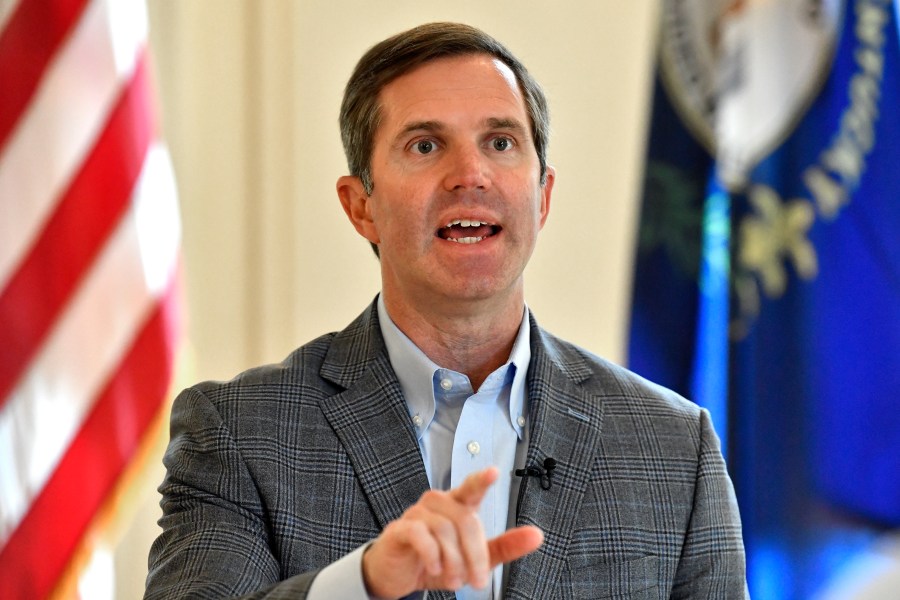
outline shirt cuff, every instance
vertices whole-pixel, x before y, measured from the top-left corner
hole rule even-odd
[[[345,600],[376,600],[371,596],[367,594],[363,577],[362,564],[363,554],[371,543],[369,542],[319,571],[319,573],[314,579],[306,596],[306,600],[331,600],[336,597]],[[427,598],[425,592],[419,591],[406,596],[401,600],[423,600]]]
[[[369,544],[364,544],[352,552],[322,569],[313,581],[307,595],[307,600],[330,600],[336,598],[340,598],[348,600],[371,600],[365,589],[362,572],[362,556]]]

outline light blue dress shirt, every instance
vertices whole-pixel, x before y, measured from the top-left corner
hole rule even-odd
[[[527,307],[523,309],[523,318],[508,361],[488,376],[477,391],[473,390],[467,375],[437,366],[391,321],[380,295],[377,304],[381,330],[391,362],[406,400],[412,424],[416,432],[431,489],[447,490],[456,487],[470,474],[495,464],[501,472],[498,481],[489,489],[480,507],[479,516],[488,539],[495,537],[513,525],[519,480],[513,473],[516,464],[523,462],[527,445],[527,409],[526,376],[530,359],[530,345]],[[368,599],[362,580],[361,563],[364,546],[319,572],[308,595],[309,600],[338,597],[364,600]],[[504,583],[504,569],[498,566],[492,575],[492,584],[481,590],[465,587],[457,591],[458,600],[488,600],[500,598]]]

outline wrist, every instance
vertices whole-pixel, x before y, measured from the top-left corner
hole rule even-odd
[[[379,589],[377,582],[376,570],[371,552],[376,542],[372,541],[364,549],[361,562],[362,578],[365,588],[370,600],[395,600],[389,596],[384,594],[384,590]]]

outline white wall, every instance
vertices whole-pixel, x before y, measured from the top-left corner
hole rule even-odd
[[[334,193],[334,180],[346,170],[336,126],[343,85],[359,56],[376,41],[426,20],[458,20],[483,28],[513,49],[543,85],[550,101],[553,131],[549,155],[558,173],[550,217],[526,275],[527,299],[543,326],[614,361],[623,361],[632,247],[650,85],[657,0],[585,0],[554,3],[533,0],[373,1],[367,0],[150,0],[151,38],[165,137],[172,152],[181,199],[190,342],[195,366],[187,379],[227,378],[254,364],[279,360],[293,348],[319,334],[341,328],[362,310],[379,289],[378,266],[366,242],[349,226]],[[144,485],[142,513],[118,551],[119,598],[140,598],[149,546],[159,512],[154,488],[163,475],[158,467]]]

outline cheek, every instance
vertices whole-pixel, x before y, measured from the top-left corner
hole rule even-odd
[[[529,198],[527,206],[523,207],[523,213],[527,213],[529,219],[533,219],[540,227],[546,215],[547,207],[544,201],[543,189],[539,186],[531,186],[522,190],[521,194],[523,198]]]
[[[414,197],[406,189],[394,188],[390,190],[382,190],[378,197],[378,201],[373,208],[372,215],[375,226],[381,236],[398,236],[409,237],[419,234],[425,225],[425,207],[414,201]]]

